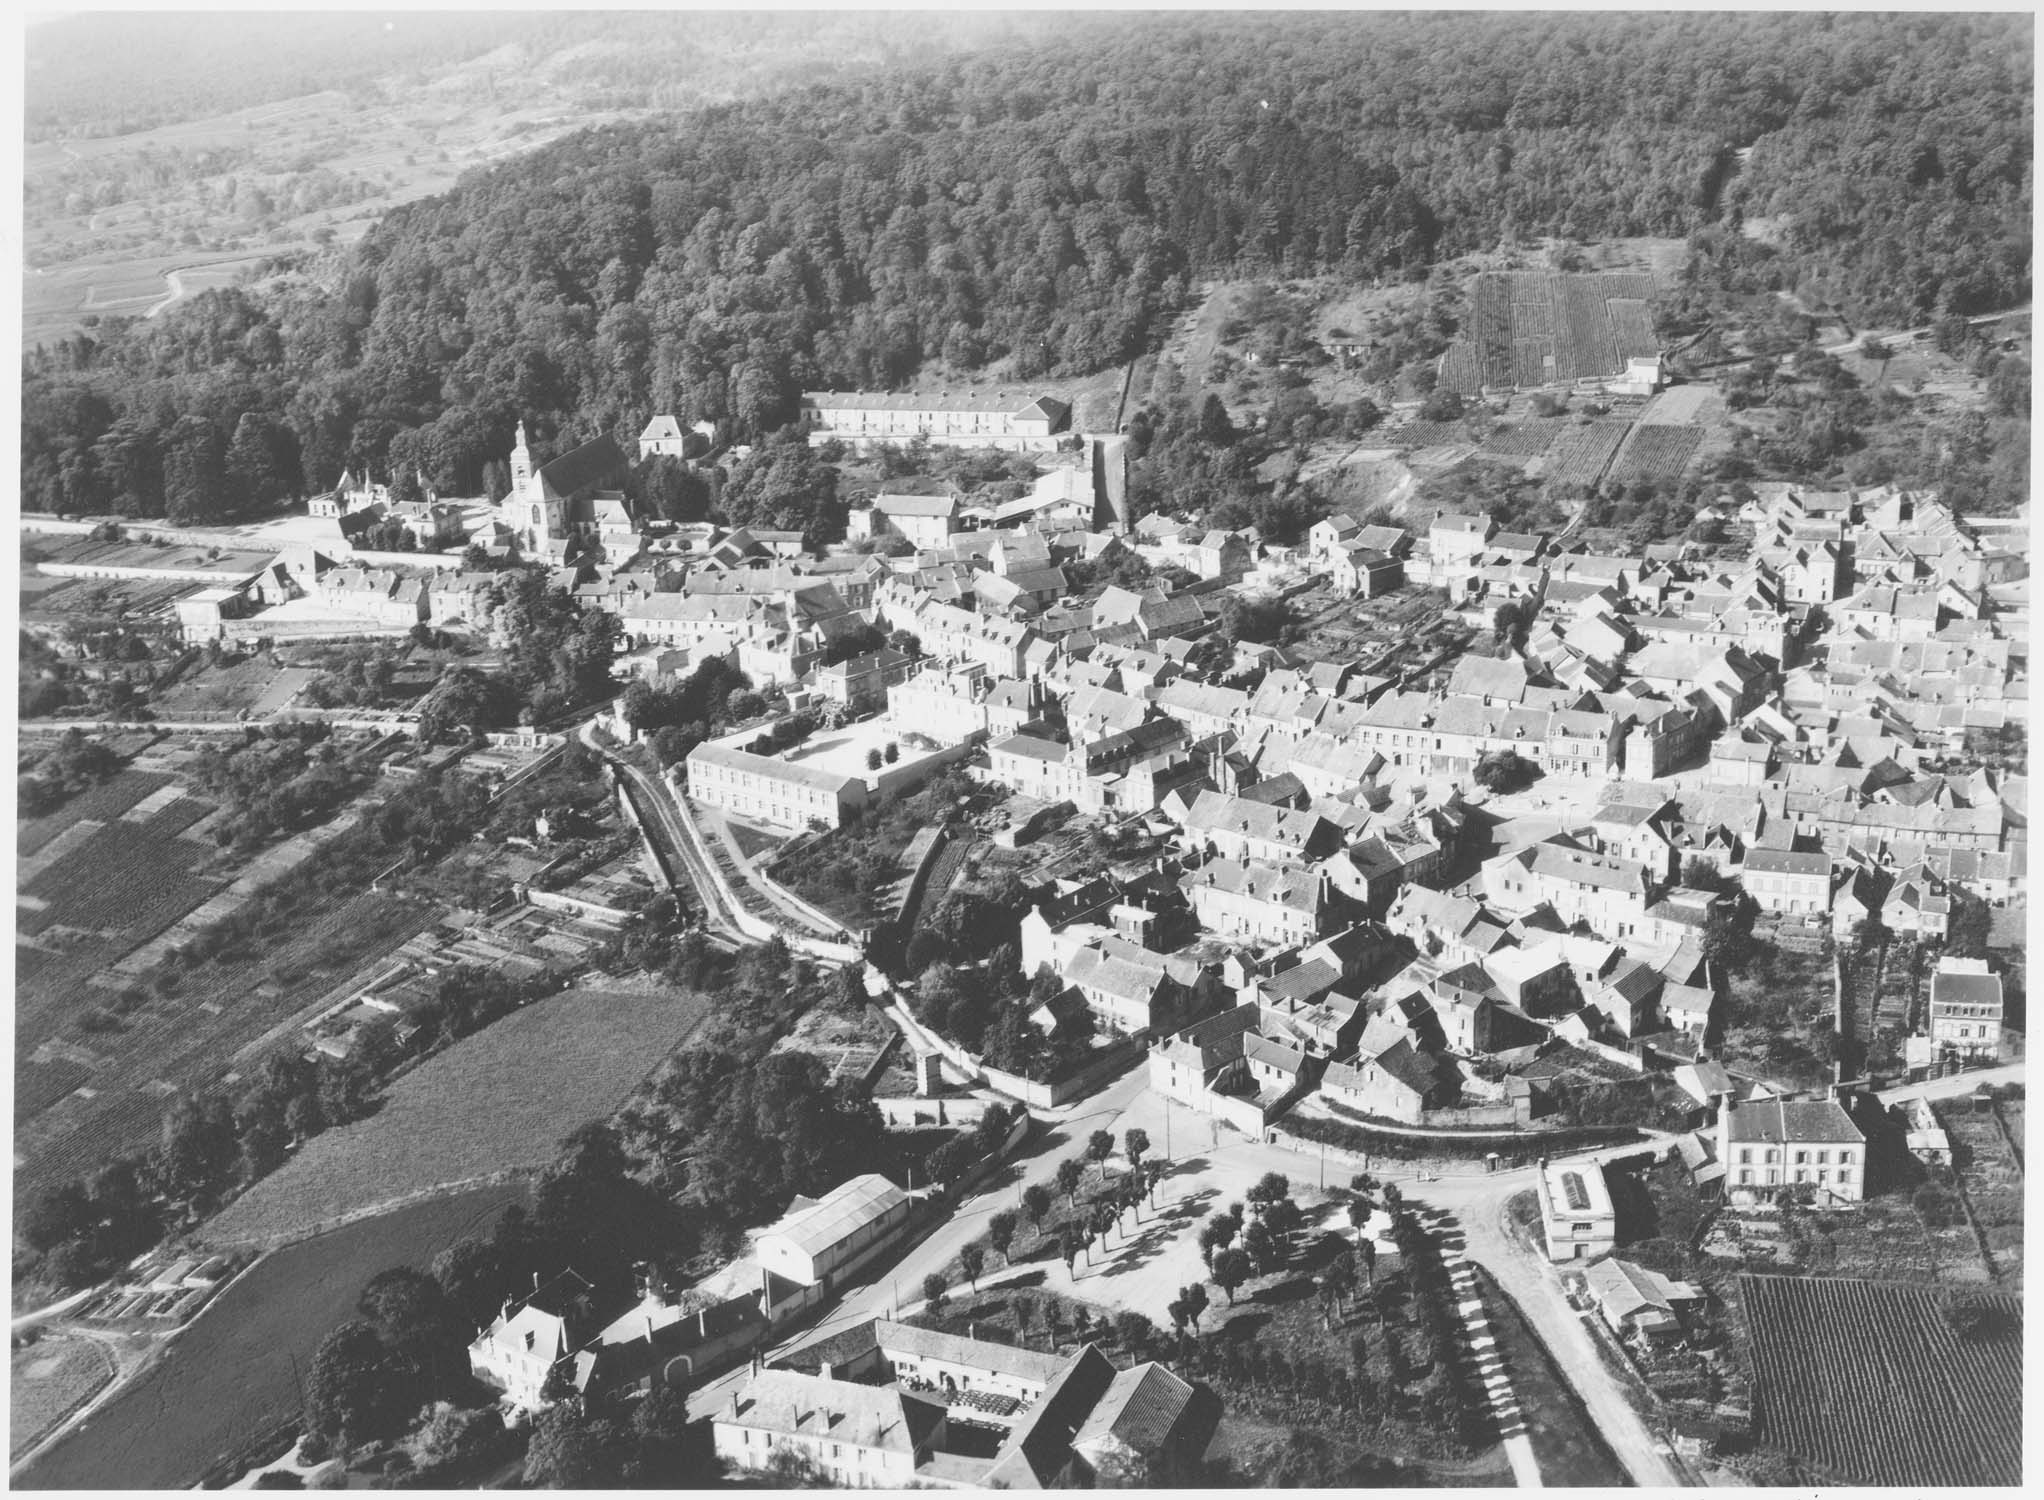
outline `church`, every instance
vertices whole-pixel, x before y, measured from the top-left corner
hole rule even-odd
[[[635,555],[639,545],[638,528],[624,492],[614,487],[629,466],[624,453],[607,434],[587,442],[535,469],[522,421],[509,460],[511,489],[499,505],[499,517],[525,557],[558,566],[591,547],[601,547],[606,560],[615,563]]]

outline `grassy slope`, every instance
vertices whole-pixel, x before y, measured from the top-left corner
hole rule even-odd
[[[377,1115],[316,1138],[291,1162],[221,1212],[202,1232],[208,1242],[226,1244],[309,1232],[322,1222],[412,1193],[506,1171],[537,1169],[553,1159],[559,1140],[572,1129],[613,1109],[695,1026],[708,1007],[700,995],[632,994],[576,990],[528,1006],[434,1058],[399,1080]]]

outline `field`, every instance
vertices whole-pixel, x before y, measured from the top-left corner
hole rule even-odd
[[[17,854],[24,859],[35,854],[71,826],[86,820],[106,822],[117,818],[145,798],[174,781],[171,776],[126,769],[72,797],[47,816],[20,821],[17,828]]]
[[[289,938],[259,948],[247,959],[189,970],[172,986],[95,984],[127,943],[88,941],[54,955],[18,946],[18,959],[38,959],[16,975],[16,1194],[98,1165],[109,1154],[149,1143],[158,1132],[165,1097],[212,1084],[266,1038],[277,1040],[357,963],[397,945],[435,919],[433,908],[387,895],[364,894],[351,899],[331,899],[293,925]]]
[[[105,1348],[89,1338],[46,1338],[12,1353],[9,1386],[10,1414],[10,1454],[19,1454],[107,1382],[113,1373],[113,1359]]]
[[[154,834],[125,821],[107,824],[26,882],[22,890],[41,904],[18,913],[18,933],[35,937],[55,925],[95,932],[120,932],[139,940],[154,934],[200,903],[212,888],[194,874],[205,852],[192,842]]]
[[[21,1488],[166,1489],[192,1486],[216,1459],[296,1415],[301,1382],[320,1339],[351,1314],[362,1287],[376,1272],[398,1265],[424,1266],[442,1249],[465,1235],[486,1231],[502,1208],[525,1197],[523,1185],[506,1185],[431,1201],[364,1221],[269,1256],[223,1292],[211,1307],[125,1390],[13,1480]]]
[[[690,1033],[707,1009],[707,999],[694,995],[573,990],[533,1004],[427,1061],[395,1084],[382,1108],[367,1120],[317,1137],[293,1161],[248,1192],[202,1228],[201,1236],[214,1246],[295,1238],[334,1218],[410,1194],[504,1172],[537,1169],[552,1161],[561,1138],[580,1124],[608,1114]]]
[[[1624,421],[1606,419],[1566,428],[1551,448],[1544,478],[1563,483],[1594,484],[1599,480],[1629,433],[1632,424]]]
[[[1523,272],[1487,272],[1477,277],[1470,293],[1470,314],[1465,336],[1450,347],[1442,363],[1441,384],[1462,394],[1473,394],[1485,387],[1538,386],[1619,374],[1628,356],[1652,354],[1657,349],[1646,301],[1654,292],[1651,276],[1627,273],[1568,274]]]
[[[1528,458],[1545,456],[1564,429],[1564,423],[1558,419],[1532,419],[1513,426],[1497,428],[1485,438],[1482,449],[1485,455]]]
[[[1612,462],[1609,477],[1616,482],[1635,483],[1678,479],[1702,441],[1703,431],[1700,427],[1640,423],[1633,427]]]
[[[1951,1295],[1931,1288],[1842,1279],[1751,1276],[1741,1278],[1755,1367],[1754,1409],[1761,1443],[1808,1463],[1825,1482],[1892,1485],[2012,1485],[2020,1483],[2022,1418],[2022,1307],[2018,1297],[1971,1293],[1992,1310],[1990,1320],[1972,1339],[1960,1339],[1942,1312]]]

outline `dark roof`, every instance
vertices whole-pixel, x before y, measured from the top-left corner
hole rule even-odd
[[[1056,1481],[1070,1461],[1072,1441],[1117,1377],[1114,1365],[1090,1342],[1075,1355],[1065,1370],[1053,1381],[1042,1398],[1003,1443],[984,1479],[987,1487],[1046,1488]]]
[[[623,453],[607,434],[569,451],[540,468],[537,476],[545,489],[561,497],[569,497],[601,484],[617,475],[628,464]]]
[[[1813,1142],[1860,1141],[1865,1137],[1839,1103],[1833,1100],[1793,1101],[1774,1098],[1732,1105],[1728,1136],[1731,1141]]]
[[[1157,1454],[1176,1437],[1183,1438],[1192,1454],[1203,1452],[1219,1414],[1198,1399],[1203,1392],[1155,1362],[1149,1362],[1119,1373],[1073,1440],[1075,1446],[1090,1446],[1112,1437],[1140,1455]],[[1205,1433],[1184,1430],[1190,1425],[1198,1425],[1202,1415],[1208,1416]]]

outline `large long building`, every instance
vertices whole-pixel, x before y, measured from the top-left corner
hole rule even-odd
[[[921,441],[934,446],[985,447],[1017,452],[1055,451],[1070,422],[1069,404],[1047,395],[1021,399],[996,393],[960,395],[804,392],[800,417],[813,445],[839,440],[859,449],[879,444]]]

